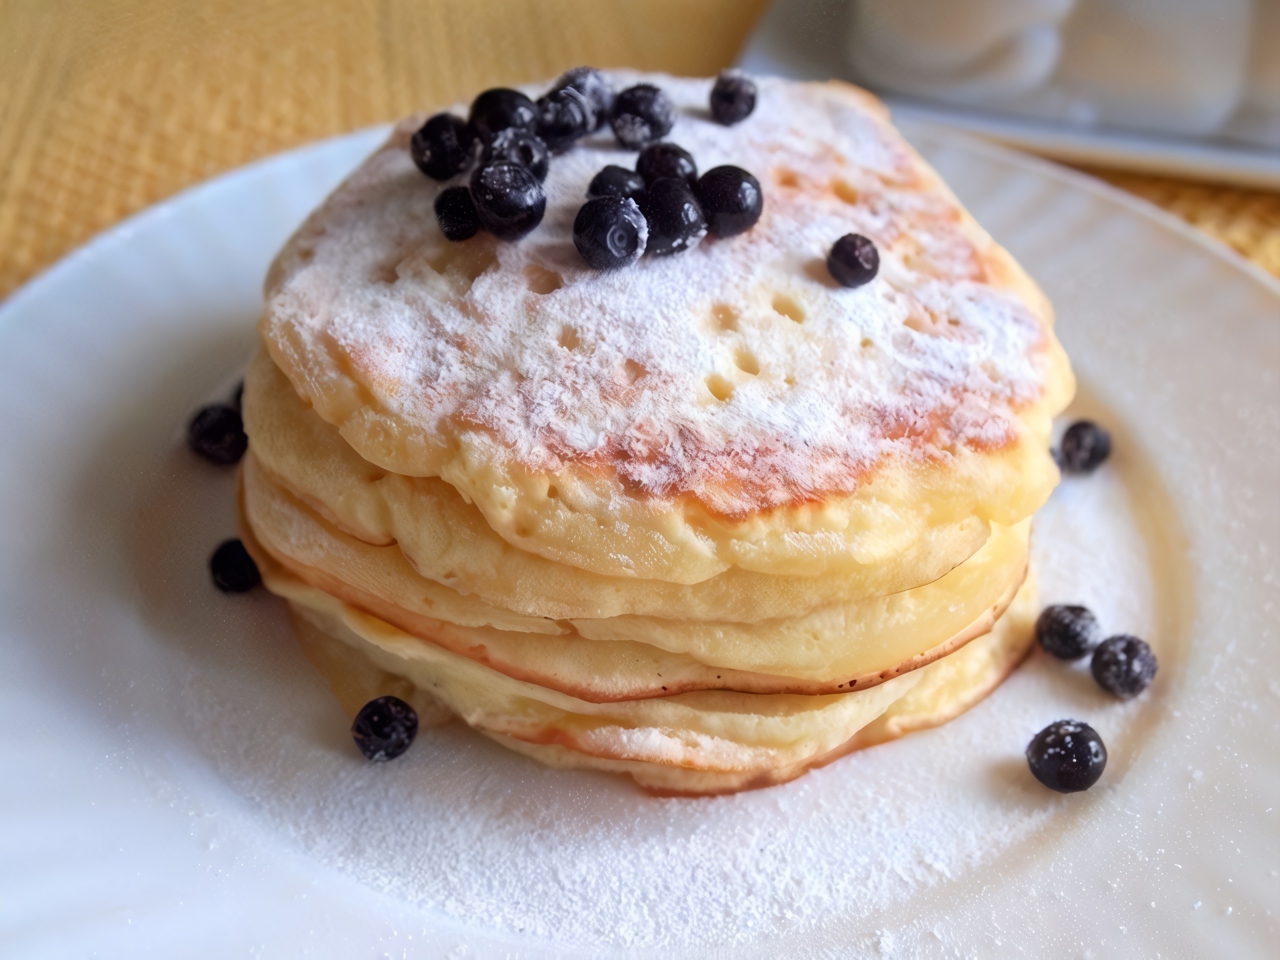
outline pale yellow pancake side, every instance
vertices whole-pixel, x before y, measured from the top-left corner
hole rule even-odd
[[[374,546],[396,543],[420,575],[498,607],[527,616],[561,619],[601,619],[627,615],[660,617],[665,619],[748,623],[801,616],[821,607],[896,593],[936,580],[977,552],[988,538],[991,525],[972,517],[932,529],[913,547],[888,562],[821,577],[775,576],[734,568],[696,584],[606,576],[557,563],[508,544],[487,525],[483,516],[449,485],[435,478],[402,478],[362,460],[336,432],[299,399],[284,376],[263,353],[251,362],[244,391],[245,424],[254,458],[272,478],[343,531]]]
[[[1027,520],[1010,530],[1000,529],[976,555],[933,583],[887,597],[834,605],[798,618],[742,624],[727,622],[686,622],[647,617],[557,621],[516,616],[417,576],[396,546],[371,546],[339,531],[261,474],[251,454],[244,467],[244,540],[253,550],[259,544],[297,577],[406,630],[484,662],[498,670],[592,699],[654,695],[660,690],[700,688],[818,692],[869,686],[932,661],[990,628],[1021,584],[1027,563]]]
[[[306,654],[328,678],[349,716],[371,698],[392,692],[421,706],[429,723],[440,722],[444,706],[487,735],[546,764],[630,774],[643,788],[659,794],[714,794],[779,784],[854,750],[951,719],[992,691],[1032,645],[1036,602],[1034,589],[1029,583],[990,633],[931,665],[869,690],[828,697],[772,697],[747,694],[704,694],[635,702],[622,714],[612,705],[578,713],[573,701],[505,678],[489,678],[484,668],[427,645],[297,582],[276,581],[272,588],[290,598],[296,628]],[[636,726],[657,719],[675,726]],[[404,690],[406,677],[414,690]]]

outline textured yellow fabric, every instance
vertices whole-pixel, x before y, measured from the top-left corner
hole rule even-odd
[[[186,186],[264,155],[471,96],[486,86],[536,81],[576,65],[625,66],[696,76],[713,74],[731,61],[767,0],[155,0],[0,0],[0,297],[106,226]]]
[[[0,0],[0,296],[120,218],[203,179],[267,154],[464,97],[488,85],[537,80],[582,62],[708,76],[730,62],[767,0],[97,0]],[[1280,195],[1124,174],[1104,174],[1109,180],[1171,209],[1280,276]]]

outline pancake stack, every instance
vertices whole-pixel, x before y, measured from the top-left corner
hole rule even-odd
[[[412,117],[308,219],[279,255],[267,280],[260,350],[248,371],[242,407],[251,446],[241,474],[242,535],[271,590],[288,600],[301,643],[350,714],[383,693],[408,699],[424,722],[454,716],[505,745],[551,765],[619,771],[657,794],[715,794],[781,783],[849,751],[953,718],[994,689],[1028,649],[1036,606],[1027,567],[1030,520],[1059,478],[1048,451],[1050,424],[1075,389],[1045,298],[897,133],[877,100],[851,86],[762,80],[755,114],[732,128],[714,123],[705,112],[710,81],[613,74],[618,89],[641,80],[663,88],[680,110],[669,139],[691,152],[702,170],[730,162],[751,171],[764,186],[764,213],[750,232],[608,272],[588,269],[573,246],[571,228],[592,177],[605,165],[635,163],[605,131],[551,161],[544,222],[520,241],[444,239],[431,208],[443,185],[421,175],[409,156],[409,139],[425,118]],[[856,290],[834,284],[824,265],[832,242],[851,231],[873,239],[881,257],[878,277]]]

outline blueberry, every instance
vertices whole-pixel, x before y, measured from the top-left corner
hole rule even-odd
[[[499,131],[512,127],[534,130],[537,119],[536,105],[524,94],[510,88],[493,88],[483,92],[476,97],[471,106],[469,121],[477,136],[487,145]]]
[[[261,581],[260,573],[255,562],[239,539],[231,539],[221,543],[211,556],[209,564],[214,585],[223,593],[239,593],[248,591],[257,586]]]
[[[586,263],[596,269],[613,269],[636,262],[645,250],[649,232],[647,222],[634,199],[612,196],[604,196],[588,200],[580,209],[575,219],[573,231],[574,243]]]
[[[1111,451],[1111,438],[1109,433],[1091,421],[1082,420],[1074,423],[1067,429],[1062,438],[1057,458],[1059,465],[1064,472],[1080,474],[1091,473],[1107,459]]]
[[[509,161],[501,161],[479,167],[472,175],[470,185],[471,195],[482,225],[501,239],[516,240],[534,229],[541,221],[545,212],[546,198],[541,186],[532,172],[521,164]]]
[[[585,96],[593,111],[594,119],[593,130],[604,126],[611,118],[615,94],[611,85],[601,72],[591,67],[578,67],[568,71],[558,79],[552,91],[571,87]]]
[[[636,150],[665,136],[674,125],[675,109],[668,97],[657,87],[647,84],[639,84],[622,91],[615,98],[612,111],[612,128],[618,140],[624,147]]]
[[[411,138],[410,150],[413,161],[425,174],[437,180],[446,180],[469,169],[475,159],[477,139],[473,128],[460,118],[446,113],[440,113],[430,118]]]
[[[513,127],[499,131],[485,149],[481,162],[486,165],[499,161],[509,161],[521,164],[530,170],[539,182],[544,181],[549,169],[549,152],[545,143],[535,134],[525,129]]]
[[[398,697],[387,695],[372,700],[362,707],[351,726],[351,732],[354,742],[366,758],[373,761],[386,761],[394,759],[405,753],[415,739],[418,727],[418,718],[414,708]]]
[[[713,118],[718,122],[725,125],[735,124],[743,120],[753,112],[756,104],[757,91],[755,83],[739,70],[724,70],[717,79],[710,94],[710,108]]]
[[[1156,674],[1158,667],[1157,659],[1146,642],[1132,635],[1116,635],[1103,641],[1094,652],[1091,662],[1091,671],[1098,684],[1104,689],[1122,699],[1128,699],[1138,695],[1149,686]]]
[[[607,165],[592,180],[588,188],[588,197],[613,196],[637,199],[643,194],[645,187],[644,178],[637,172],[615,165]]]
[[[636,172],[640,174],[646,184],[668,177],[686,180],[691,186],[697,181],[697,170],[695,161],[690,153],[674,143],[654,143],[642,148],[636,164]]]
[[[1068,793],[1086,790],[1097,781],[1106,767],[1107,751],[1098,733],[1090,725],[1074,720],[1061,720],[1047,726],[1034,737],[1026,749],[1026,757],[1032,773],[1042,784],[1058,792]]]
[[[1062,660],[1077,660],[1089,653],[1100,642],[1098,622],[1092,612],[1084,606],[1072,605],[1054,605],[1044,608],[1035,625],[1036,640],[1048,653]]]
[[[688,184],[683,179],[663,178],[650,184],[640,199],[640,207],[648,223],[649,233],[646,252],[658,256],[673,254],[696,246],[707,231],[707,222],[697,200]]]
[[[230,465],[238,462],[246,451],[248,442],[240,412],[236,407],[225,404],[212,404],[201,408],[190,421],[187,433],[188,444],[193,451],[214,464]]]
[[[843,286],[853,288],[861,286],[871,281],[877,275],[879,264],[878,252],[873,242],[864,235],[849,233],[840,238],[833,246],[827,260],[828,269],[834,279]]]
[[[552,151],[559,153],[568,149],[579,139],[595,129],[597,122],[595,108],[587,97],[579,90],[570,85],[550,92],[538,100],[536,105],[538,110],[537,133]]]
[[[693,188],[708,222],[709,233],[721,237],[731,237],[749,230],[758,220],[762,212],[763,198],[760,184],[752,174],[736,166],[726,165],[714,168],[703,175]]]
[[[434,207],[441,231],[448,240],[457,242],[471,238],[479,231],[480,223],[476,208],[468,188],[461,186],[446,188],[437,197]]]

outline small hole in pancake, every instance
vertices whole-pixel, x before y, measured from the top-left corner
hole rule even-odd
[[[865,349],[870,348],[874,346],[874,342],[869,338],[864,337],[861,341],[860,346]]]
[[[521,526],[517,526],[515,529],[516,536],[520,538],[528,538],[530,535],[530,531],[527,527]]]
[[[563,286],[563,279],[559,273],[539,266],[531,264],[525,267],[524,272],[528,289],[535,294],[544,295],[552,293]]]
[[[570,350],[574,350],[579,347],[581,342],[576,330],[568,326],[564,326],[561,331],[558,340],[559,344],[566,349]]]
[[[709,375],[705,381],[706,385],[713,396],[718,400],[722,402],[727,401],[732,395],[734,387],[727,379],[717,373]]]
[[[634,383],[647,374],[646,368],[639,363],[631,359],[627,359],[624,364],[624,370],[629,382]]]
[[[859,200],[859,195],[857,190],[850,184],[846,181],[842,180],[833,181],[832,187],[832,191],[837,198],[846,203],[852,205],[857,204]]]
[[[558,499],[558,491],[555,485],[549,485],[547,491],[547,495],[548,499]]]
[[[734,310],[726,304],[714,304],[711,311],[712,316],[719,330],[724,331],[733,331],[737,329],[737,316]]]
[[[803,309],[794,299],[784,294],[777,294],[773,297],[772,304],[773,310],[797,323],[802,323],[806,317]]]
[[[775,182],[780,186],[787,187],[798,187],[800,183],[799,175],[794,171],[787,168],[778,168],[774,173]]]
[[[743,347],[739,347],[735,352],[734,357],[734,363],[741,370],[749,375],[754,376],[759,373],[759,365],[757,360],[753,354],[747,349]]]

